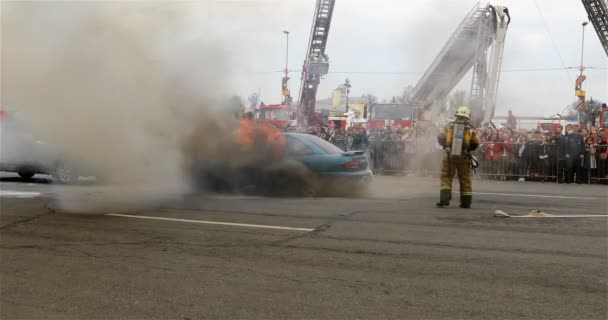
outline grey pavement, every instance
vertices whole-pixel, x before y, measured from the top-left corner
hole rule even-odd
[[[69,193],[87,197],[88,204],[103,196],[106,203],[112,196],[90,186],[65,187],[48,183],[46,179],[23,182],[5,176],[0,179],[0,191],[42,192],[35,198],[0,197],[0,319],[345,319],[349,318],[450,319],[608,319],[608,218],[497,218],[492,215],[496,209],[521,216],[536,208],[552,214],[586,214],[605,215],[608,207],[606,186],[559,185],[549,183],[476,181],[473,209],[460,209],[456,200],[450,208],[435,208],[438,181],[411,177],[377,177],[368,199],[288,199],[219,195],[177,195],[150,202],[111,207],[113,213],[175,220],[159,220],[104,215],[101,209],[92,214],[62,212],[60,198]],[[314,230],[267,229],[262,226],[306,228]],[[238,225],[206,224],[210,222],[242,224]]]

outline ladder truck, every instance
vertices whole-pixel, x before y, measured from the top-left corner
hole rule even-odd
[[[303,65],[299,100],[297,116],[297,121],[300,126],[306,126],[318,124],[322,121],[315,113],[316,95],[321,78],[328,73],[329,67],[329,58],[325,52],[334,8],[335,0],[317,0],[312,25],[306,57]]]
[[[502,6],[487,5],[482,7],[478,2],[460,24],[414,88],[412,95],[413,106],[418,114],[423,114],[424,120],[434,121],[439,124],[446,100],[449,94],[465,75],[472,69],[472,79],[470,87],[470,105],[472,112],[472,125],[479,126],[483,123],[490,123],[494,115],[497,91],[507,28],[511,20],[508,9]]]
[[[606,55],[608,55],[608,6],[605,0],[582,0],[582,2],[588,15],[589,20],[592,24],[605,51]]]

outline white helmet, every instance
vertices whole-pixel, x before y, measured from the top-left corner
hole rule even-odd
[[[462,106],[458,108],[456,113],[455,116],[458,117],[462,117],[470,120],[471,116],[471,112],[469,108],[465,106]]]

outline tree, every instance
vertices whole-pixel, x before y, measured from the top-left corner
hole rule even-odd
[[[408,104],[411,100],[414,88],[412,85],[407,85],[403,90],[400,97],[398,98],[398,102],[402,104]]]
[[[581,102],[579,100],[575,100],[577,101],[572,102],[566,109],[563,115],[562,114],[562,118],[569,119],[577,119],[578,115],[578,113],[576,109],[577,105]]]
[[[374,103],[378,102],[378,100],[377,96],[367,93],[369,94],[363,94],[361,97],[361,98],[366,100],[367,102]]]
[[[602,103],[591,98],[585,102],[585,107],[580,111],[575,108],[580,104],[580,100],[576,100],[570,104],[565,116],[569,119],[575,119],[579,120],[582,127],[585,127],[590,124],[595,124],[594,118],[598,117],[601,104]]]

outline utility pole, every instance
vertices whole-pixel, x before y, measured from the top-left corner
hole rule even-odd
[[[580,71],[580,75],[583,75],[584,67],[583,60],[584,62],[584,49],[585,31],[585,26],[589,23],[586,21],[585,20],[582,24],[582,35],[581,52],[581,56]]]
[[[286,30],[281,31],[286,35],[286,61],[285,68],[284,70],[285,74],[282,80],[282,98],[283,102],[282,103],[283,105],[287,105],[291,104],[292,99],[290,95],[290,91],[287,86],[287,83],[289,79],[288,73],[289,71],[288,66],[289,44],[289,36],[290,32]]]
[[[289,36],[290,32],[286,30],[284,30],[283,33],[286,34],[286,57],[285,72],[287,76],[288,70],[288,63],[289,45]]]
[[[580,113],[585,107],[585,96],[586,94],[584,90],[582,90],[582,84],[586,78],[583,72],[585,68],[583,64],[584,60],[584,44],[585,26],[589,23],[585,20],[582,24],[582,32],[581,55],[581,61],[579,69],[580,73],[579,77],[575,80],[575,95],[580,98],[580,103],[577,105],[576,110],[579,111],[579,121],[580,119]]]
[[[350,86],[350,81],[347,77],[344,85],[346,89],[346,113],[350,112],[349,111],[349,96],[351,85]]]

